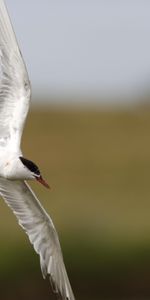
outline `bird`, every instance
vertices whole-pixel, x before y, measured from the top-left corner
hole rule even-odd
[[[52,286],[54,291],[61,300],[75,300],[74,295],[68,277],[64,262],[58,235],[51,218],[45,210],[27,182],[29,180],[35,180],[49,189],[48,183],[44,180],[38,167],[34,162],[24,157],[21,148],[21,139],[25,122],[29,109],[31,98],[31,86],[25,63],[18,44],[5,2],[0,0],[0,195],[12,210],[16,217],[20,226],[24,229],[32,245],[39,256],[41,269],[43,278],[49,277]]]

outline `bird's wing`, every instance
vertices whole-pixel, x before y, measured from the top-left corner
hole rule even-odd
[[[42,206],[26,182],[20,181],[12,181],[5,179],[0,178],[0,194],[4,199],[8,205],[13,211],[17,218],[20,224],[27,234],[31,243],[32,243],[35,250],[40,256],[40,261],[42,273],[44,278],[49,275],[51,282],[55,292],[59,294],[63,300],[74,300],[73,292],[72,291],[66,271],[63,259],[59,241],[57,233],[51,219]]]
[[[18,150],[20,146],[20,142],[24,124],[28,110],[31,91],[30,90],[30,85],[26,69],[21,53],[19,49],[13,29],[3,0],[0,0],[0,147],[8,146],[8,143],[11,143],[10,147]]]

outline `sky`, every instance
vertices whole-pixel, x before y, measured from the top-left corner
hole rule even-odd
[[[150,74],[150,1],[146,0],[29,0],[24,1],[16,0],[5,0],[7,5],[18,41],[26,63],[30,79],[32,83],[32,91],[34,96],[45,94],[46,95],[69,95],[98,96],[102,95],[113,99],[117,95],[130,96],[142,93],[149,88]]]

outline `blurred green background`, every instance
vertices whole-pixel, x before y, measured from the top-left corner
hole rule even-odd
[[[24,155],[38,164],[44,176],[52,188],[49,192],[36,182],[31,182],[32,187],[43,205],[51,216],[59,234],[65,262],[74,293],[77,299],[95,300],[100,299],[149,299],[150,295],[150,177],[150,108],[139,107],[121,110],[79,109],[59,109],[48,106],[38,108],[33,107],[30,111],[24,133],[22,147]],[[34,252],[23,230],[19,227],[13,214],[2,199],[0,206],[0,263],[1,299],[54,299],[51,292],[49,281],[43,281],[39,265],[39,258]]]
[[[81,300],[127,300],[150,299],[150,150],[150,82],[149,78],[150,62],[150,16],[150,1],[121,1],[117,0],[73,1],[68,0],[58,1],[45,0],[35,1],[6,0],[7,5],[21,50],[26,63],[33,90],[33,106],[29,113],[23,137],[22,149],[25,157],[35,162],[40,168],[43,176],[52,187],[49,191],[36,182],[31,182],[31,186],[52,218],[58,232],[69,277],[76,299]],[[0,210],[0,299],[56,300],[50,288],[49,280],[44,281],[40,272],[39,260],[22,229],[18,226],[15,216],[1,199]]]

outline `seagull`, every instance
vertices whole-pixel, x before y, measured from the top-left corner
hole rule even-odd
[[[26,181],[27,180],[35,180],[48,188],[50,187],[43,178],[39,169],[35,163],[23,156],[20,146],[23,129],[30,103],[31,95],[31,90],[30,83],[25,64],[16,39],[4,0],[0,0],[0,194],[16,216],[20,225],[25,231],[29,239],[35,250],[39,255],[42,274],[45,279],[48,276],[54,291],[58,295],[59,299],[66,300],[75,300],[67,274],[64,263],[59,240],[55,227],[50,217],[44,209]]]

